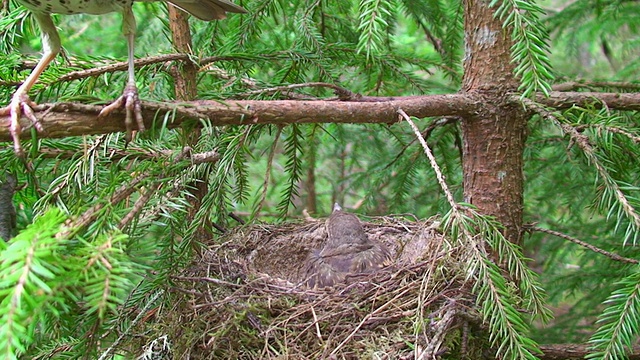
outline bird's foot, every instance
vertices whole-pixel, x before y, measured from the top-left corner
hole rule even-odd
[[[117,99],[112,103],[101,110],[99,117],[105,116],[118,109],[124,107],[126,113],[125,118],[126,133],[125,138],[127,144],[132,140],[133,134],[133,127],[134,117],[139,131],[144,131],[145,127],[142,115],[141,105],[136,84],[128,84],[125,88],[122,96]]]
[[[36,105],[29,97],[26,92],[18,91],[14,95],[10,104],[4,108],[0,108],[0,116],[10,116],[10,122],[9,126],[14,145],[14,150],[17,156],[24,158],[24,152],[20,143],[20,135],[22,131],[20,120],[23,115],[28,119],[29,119],[38,132],[44,132],[44,129],[36,117],[33,109]]]

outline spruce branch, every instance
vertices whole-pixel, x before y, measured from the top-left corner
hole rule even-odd
[[[541,228],[536,226],[528,225],[523,228],[528,231],[532,231],[546,233],[569,241],[586,248],[592,251],[603,255],[615,261],[625,262],[632,264],[639,264],[640,262],[638,260],[621,256],[619,255],[602,249],[583,241],[576,238],[560,232],[548,229]]]
[[[307,3],[307,7],[302,16],[296,19],[296,23],[295,25],[298,31],[301,35],[299,38],[305,48],[315,53],[321,53],[325,47],[325,40],[324,38],[318,29],[318,24],[314,21],[313,16],[316,11],[321,10],[321,0],[312,0]]]
[[[165,125],[169,128],[174,128],[188,121],[194,121],[200,126],[202,119],[206,119],[214,126],[234,125],[324,123],[392,123],[398,120],[397,109],[401,108],[416,117],[457,116],[465,117],[482,109],[482,101],[472,94],[449,94],[441,95],[394,97],[371,97],[365,96],[352,98],[347,101],[296,101],[290,100],[260,101],[254,100],[198,101],[177,103],[142,101],[143,114],[147,128],[154,128],[154,121],[170,116],[172,120]],[[100,134],[125,131],[122,114],[116,112],[97,121],[97,116],[103,107],[76,103],[57,103],[55,104],[41,104],[34,107],[36,115],[46,132],[37,134],[41,138],[56,138],[83,135]],[[559,109],[567,109],[576,106],[606,106],[612,110],[640,110],[640,93],[566,93],[554,92],[547,98],[536,98],[541,104]],[[0,141],[11,141],[8,127],[0,127]],[[25,129],[29,129],[31,125],[24,118],[23,125]],[[9,120],[8,116],[0,117],[0,122]],[[24,130],[22,135],[26,138],[30,133]],[[515,96],[514,103],[520,103],[519,97]]]
[[[68,238],[81,229],[87,226],[96,220],[100,212],[107,207],[111,207],[125,199],[138,190],[139,185],[157,176],[154,172],[148,171],[137,176],[129,182],[122,185],[114,191],[109,200],[105,203],[99,203],[91,207],[75,220],[62,232],[57,235],[61,238]],[[208,162],[214,162],[218,161],[218,155],[216,151],[207,153],[195,154],[191,158],[192,162],[184,166],[190,166]],[[182,159],[191,152],[190,148],[186,148],[179,152],[176,158]],[[135,205],[132,214],[136,214],[141,210],[143,203]],[[123,220],[122,226],[131,220],[127,215]],[[141,196],[142,201],[149,200],[151,196]],[[162,181],[161,179],[156,181]]]
[[[164,290],[160,289],[161,290],[156,291],[146,303],[139,311],[137,316],[129,323],[127,327],[109,347],[104,351],[103,351],[98,360],[103,360],[111,358],[112,354],[126,337],[131,336],[132,331],[143,318],[148,315],[148,311],[164,293]]]
[[[505,28],[511,28],[513,41],[512,52],[513,61],[516,62],[515,75],[521,79],[521,85],[522,97],[525,98],[539,91],[548,97],[551,90],[550,83],[553,79],[551,62],[548,56],[549,52],[549,36],[545,27],[539,18],[544,12],[537,2],[532,0],[502,0],[500,5],[496,8],[495,16],[502,20]],[[489,6],[494,8],[500,0],[492,0]]]
[[[589,341],[592,345],[593,353],[587,355],[587,359],[592,359],[611,360],[624,358],[628,349],[632,348],[633,342],[640,333],[640,320],[638,316],[640,312],[640,272],[636,265],[633,269],[633,273],[624,278],[616,284],[620,287],[613,292],[605,302],[608,307],[603,312],[598,321],[601,325],[593,335]]]
[[[462,40],[463,14],[460,2],[425,1],[419,0],[400,0],[403,6],[402,11],[408,18],[413,19],[424,34],[427,40],[439,54],[442,62],[438,64],[449,78],[458,83],[461,77],[460,70],[460,52]]]
[[[215,214],[219,221],[224,222],[227,216],[227,210],[230,202],[234,197],[236,201],[242,202],[246,195],[247,188],[246,183],[247,181],[245,171],[241,169],[246,165],[246,157],[248,154],[247,139],[251,138],[250,132],[259,130],[249,126],[247,127],[228,127],[224,133],[213,143],[220,153],[220,157],[219,161],[215,166],[215,172],[211,179],[210,194],[205,195],[201,208],[197,212],[203,216],[208,216],[200,211],[210,211],[214,208]]]
[[[281,217],[285,217],[288,213],[289,205],[293,203],[294,198],[298,196],[298,184],[303,174],[303,170],[302,166],[303,160],[303,135],[299,124],[295,124],[289,127],[290,131],[285,141],[284,155],[288,158],[285,163],[285,172],[288,174],[286,184],[281,196],[282,199],[277,207],[277,211]]]
[[[613,215],[617,211],[619,215],[624,215],[616,217],[617,227],[621,225],[621,221],[625,216],[629,221],[625,234],[624,245],[631,236],[635,245],[637,239],[640,234],[640,215],[634,207],[618,182],[613,178],[605,165],[598,156],[594,147],[587,136],[581,133],[573,126],[567,123],[567,120],[558,113],[552,113],[534,102],[527,99],[522,99],[523,104],[528,108],[561,128],[580,149],[585,156],[597,171],[605,186],[605,191],[602,196],[601,202],[606,203],[611,206],[608,212],[609,217]]]
[[[4,280],[0,286],[0,351],[3,358],[10,359],[18,358],[18,354],[24,353],[34,340],[37,334],[37,324],[46,317],[59,315],[58,310],[52,313],[48,311],[58,307],[60,300],[56,292],[60,282],[71,280],[64,277],[66,263],[60,256],[59,251],[64,246],[64,242],[54,236],[63,226],[65,216],[60,210],[53,208],[38,218],[34,222],[14,238],[7,248],[4,243],[0,259],[0,278]]]
[[[551,319],[551,314],[544,304],[544,291],[536,279],[536,274],[525,265],[524,258],[516,245],[510,242],[503,236],[494,220],[480,214],[470,207],[463,208],[455,202],[435,159],[420,131],[407,114],[401,109],[397,111],[403,119],[408,122],[423,148],[435,172],[439,183],[451,207],[449,213],[444,217],[443,226],[452,237],[468,250],[470,259],[467,272],[467,281],[476,281],[472,291],[477,294],[484,320],[489,322],[491,343],[498,346],[498,354],[508,359],[536,359],[534,353],[539,352],[538,345],[530,338],[524,335],[528,330],[528,325],[515,306],[519,301],[498,266],[491,261],[485,249],[485,242],[495,250],[502,263],[506,263],[509,273],[514,277],[521,292],[525,307],[544,321]]]
[[[468,216],[453,208],[443,219],[443,228],[468,251],[467,281],[474,283],[472,290],[477,296],[477,301],[480,306],[483,320],[489,324],[490,342],[498,349],[496,355],[508,359],[536,359],[534,354],[539,352],[538,343],[526,336],[530,326],[516,307],[520,300],[513,290],[517,286],[505,278],[500,268],[490,259],[486,249],[487,243],[506,261],[509,273],[518,278],[525,306],[545,320],[550,314],[544,306],[544,293],[535,279],[535,274],[523,264],[523,258],[514,244],[509,243],[494,226],[485,226],[493,221],[467,207]],[[497,246],[496,241],[502,242],[503,246]],[[511,254],[507,254],[508,251],[515,251]]]
[[[392,17],[393,9],[393,1],[389,0],[361,0],[358,8],[361,12],[359,18],[360,23],[358,27],[359,37],[357,46],[358,52],[366,54],[366,58],[370,60],[382,51]]]

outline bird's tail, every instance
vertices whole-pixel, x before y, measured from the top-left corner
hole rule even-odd
[[[169,0],[170,3],[179,8],[202,20],[207,21],[226,18],[226,12],[235,13],[247,13],[248,11],[242,7],[227,0]]]

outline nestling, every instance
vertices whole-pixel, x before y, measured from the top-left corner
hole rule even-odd
[[[336,202],[331,216],[326,221],[326,230],[329,238],[321,251],[315,250],[308,257],[306,266],[307,284],[311,287],[326,287],[345,281],[347,275],[373,272],[383,267],[390,258],[389,250],[382,244],[369,238],[358,219],[355,215],[342,211],[341,207]]]

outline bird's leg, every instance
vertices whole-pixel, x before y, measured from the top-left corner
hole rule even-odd
[[[11,103],[6,108],[0,108],[0,115],[10,115],[10,131],[14,144],[15,153],[21,157],[25,157],[20,143],[20,136],[22,129],[19,121],[23,113],[30,120],[39,132],[43,132],[44,130],[36,117],[32,108],[36,104],[29,98],[28,93],[42,73],[59,52],[61,47],[59,35],[49,14],[41,14],[33,13],[39,25],[41,32],[43,51],[43,56],[24,82],[13,95]]]
[[[123,15],[123,33],[127,39],[128,45],[128,81],[122,95],[111,104],[102,109],[99,116],[105,116],[119,108],[124,107],[126,113],[125,117],[126,133],[125,139],[127,143],[131,141],[133,130],[133,122],[134,116],[139,131],[144,131],[145,127],[144,125],[138,91],[135,81],[134,62],[134,48],[136,24],[131,6],[124,8]]]

